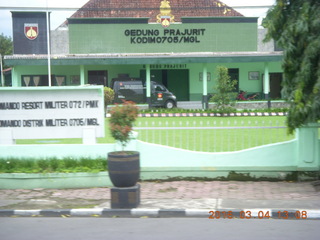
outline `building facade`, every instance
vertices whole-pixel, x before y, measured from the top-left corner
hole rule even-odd
[[[216,82],[216,66],[224,66],[228,68],[231,78],[238,81],[237,90],[244,90],[250,93],[260,93],[261,98],[281,98],[282,69],[281,68],[282,52],[275,51],[272,46],[260,43],[263,36],[262,30],[258,30],[257,18],[245,17],[219,1],[213,1],[203,0],[199,1],[173,0],[132,1],[124,0],[119,1],[91,0],[79,10],[50,35],[51,50],[48,58],[46,41],[35,41],[40,39],[40,35],[46,32],[42,23],[46,20],[45,13],[34,13],[12,12],[13,23],[19,22],[20,28],[16,28],[13,36],[14,44],[14,55],[5,57],[5,64],[12,66],[12,86],[61,86],[95,84],[109,86],[111,80],[123,74],[144,79],[147,85],[147,99],[150,99],[150,81],[156,81],[163,84],[176,95],[178,101],[203,101],[205,107],[209,93],[213,93]],[[39,35],[35,38],[30,40],[30,25]],[[28,46],[28,51],[23,51],[23,46]],[[39,16],[39,21],[31,16]],[[40,48],[43,52],[36,52]],[[29,28],[29,37],[26,32]]]

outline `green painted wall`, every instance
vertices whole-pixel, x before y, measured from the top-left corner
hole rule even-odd
[[[239,173],[250,174],[250,177],[267,177],[279,179],[283,179],[294,172],[300,172],[304,175],[308,176],[308,172],[317,172],[320,168],[320,153],[319,124],[311,124],[306,127],[302,128],[297,131],[297,138],[290,141],[262,146],[244,150],[232,152],[221,152],[217,153],[199,152],[191,151],[133,140],[127,146],[126,150],[135,150],[140,152],[141,179],[164,179],[178,177],[193,177],[208,178],[227,177],[228,173],[234,171]],[[42,159],[55,157],[59,158],[68,157],[78,158],[83,157],[97,158],[102,156],[107,157],[107,152],[121,150],[120,144],[94,144],[90,145],[76,144],[50,144],[46,145],[0,145],[0,158],[11,158],[9,157],[28,158],[32,157]],[[60,187],[63,182],[66,187],[79,187],[68,180],[63,181],[64,176],[60,174],[48,174],[49,180],[47,183],[41,183],[36,175],[35,179],[30,179],[30,174],[0,174],[0,186],[7,186],[1,188],[32,188],[36,187],[51,188]],[[78,181],[81,187],[99,187],[107,177],[103,172],[101,176],[97,174],[90,174],[83,179],[79,174],[74,174],[71,179]],[[21,185],[21,180],[25,178],[29,179],[24,181],[27,185]],[[111,184],[106,181],[105,184]],[[16,177],[18,181],[14,181]]]
[[[275,177],[280,179],[287,174],[297,171],[319,171],[319,165],[320,161],[319,154],[320,141],[316,135],[313,139],[315,144],[313,150],[315,154],[313,160],[307,159],[299,154],[299,149],[308,143],[303,142],[298,139],[286,142],[268,145],[235,152],[214,153],[196,152],[137,141],[132,142],[128,150],[136,150],[140,152],[141,170],[141,179],[165,179],[171,177],[205,177],[212,178],[226,176],[231,171],[249,173],[253,173],[249,176],[262,175],[268,177]],[[121,147],[111,144],[80,145],[78,144],[52,144],[50,145],[0,145],[0,157],[24,157],[45,158],[56,157],[60,158],[65,157],[71,157],[78,158],[82,156],[95,158],[105,156],[111,151],[120,150]],[[4,181],[0,177],[0,182]]]
[[[252,22],[246,23],[232,23],[195,23],[171,24],[169,28],[164,28],[159,24],[85,24],[73,23],[69,24],[69,33],[70,53],[76,54],[99,53],[146,53],[169,52],[221,52],[244,51],[257,51],[257,23]],[[150,38],[155,38],[156,43],[142,43],[145,41],[151,41]],[[158,44],[157,40],[161,40]]]
[[[111,180],[110,180],[108,172],[100,172],[98,173],[46,173],[36,174],[16,173],[0,174],[0,189],[21,189],[50,188],[56,189],[77,188],[102,187],[112,186]]]
[[[216,70],[217,66],[224,66],[228,68],[239,68],[239,89],[243,90],[249,93],[257,92],[262,93],[263,88],[262,87],[263,80],[262,75],[264,72],[264,64],[265,63],[261,62],[251,63],[233,63],[207,64],[207,70],[210,75],[210,79],[207,86],[208,90],[208,93],[213,93],[215,84],[216,84],[217,74]],[[203,64],[189,64],[190,68],[190,101],[200,101],[202,96],[202,82],[199,76],[201,72],[202,74],[203,68]],[[275,73],[282,72],[281,66],[281,62],[270,62],[269,65],[269,73]],[[249,71],[258,71],[260,74],[260,80],[249,80],[248,75]]]

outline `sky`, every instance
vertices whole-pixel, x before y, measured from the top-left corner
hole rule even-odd
[[[12,26],[11,11],[25,11],[22,9],[13,9],[16,7],[22,8],[24,7],[33,8],[31,7],[54,8],[61,8],[64,10],[55,11],[51,11],[51,30],[55,29],[74,13],[74,11],[69,11],[75,8],[80,8],[90,0],[10,0],[12,1],[4,0],[0,0],[0,34],[12,37]],[[269,8],[250,8],[250,6],[270,6],[274,4],[276,0],[219,0],[241,13],[245,16],[250,17],[259,17],[259,24]],[[241,8],[237,8],[236,6],[241,6]],[[161,1],[159,0],[159,7]]]

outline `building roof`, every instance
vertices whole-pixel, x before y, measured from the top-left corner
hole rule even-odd
[[[117,17],[122,18],[149,18],[149,22],[157,22],[157,16],[160,12],[160,5],[163,0],[90,0],[81,8],[70,17],[73,18],[113,18]],[[181,22],[181,17],[223,17],[244,16],[220,1],[216,0],[170,0],[169,2],[171,9],[171,13],[174,17],[174,22]]]

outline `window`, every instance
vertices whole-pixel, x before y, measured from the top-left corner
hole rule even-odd
[[[48,75],[23,75],[21,81],[21,86],[29,87],[30,86],[36,86],[34,87],[41,86],[48,86]]]
[[[155,85],[155,91],[165,92],[166,90],[160,85]]]

